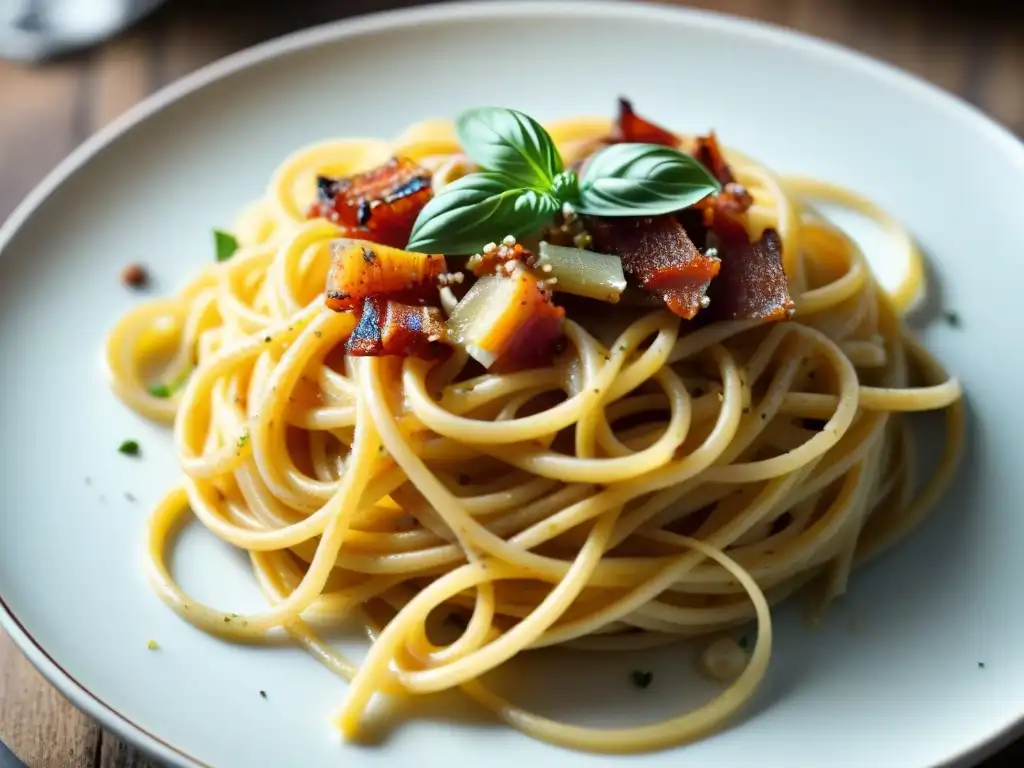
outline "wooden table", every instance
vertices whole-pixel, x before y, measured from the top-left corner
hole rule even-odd
[[[422,0],[305,0],[285,3],[207,2],[203,0],[170,0],[161,10],[138,26],[100,48],[36,68],[23,68],[0,61],[0,220],[62,158],[81,141],[148,94],[204,64],[250,44],[309,25],[380,8],[422,4]],[[925,0],[699,0],[687,3],[794,27],[899,65],[967,99],[1022,136],[1024,129],[1024,3],[983,0],[956,3],[962,10],[941,10]],[[8,638],[0,631],[0,738],[31,768],[139,768],[153,764],[68,704],[22,657]],[[1024,762],[1024,740],[985,764],[989,767]]]

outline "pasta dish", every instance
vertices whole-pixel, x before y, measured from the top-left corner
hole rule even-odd
[[[397,140],[333,140],[301,148],[280,165],[263,196],[242,211],[230,232],[215,232],[216,255],[178,294],[141,303],[114,325],[105,348],[114,391],[127,406],[154,420],[171,423],[183,478],[153,510],[147,533],[149,577],[163,602],[204,632],[245,643],[285,633],[350,684],[334,720],[346,737],[357,736],[371,697],[459,690],[520,731],[551,743],[597,752],[637,752],[689,742],[719,728],[752,696],[768,667],[772,645],[770,606],[810,587],[826,603],[844,592],[852,570],[914,530],[945,490],[958,463],[964,426],[960,384],[911,336],[901,319],[923,292],[922,258],[901,225],[865,198],[812,179],[781,176],[709,135],[678,135],[642,117],[623,98],[615,119],[569,119],[544,125],[513,109],[483,108],[410,126]],[[700,637],[702,667],[723,685],[713,702],[663,722],[617,730],[554,722],[501,697],[483,676],[522,653],[559,644],[595,654],[655,646]],[[180,529],[192,516],[222,541],[246,553],[269,607],[247,616],[203,604],[182,591],[167,566]],[[901,249],[908,267],[895,290],[880,289],[857,245],[816,211],[816,202],[848,207],[876,221]],[[938,469],[922,474],[909,413],[942,411],[946,436]],[[373,638],[368,658],[358,667],[322,640],[323,631],[356,617]],[[745,648],[736,639],[753,621],[757,638]]]

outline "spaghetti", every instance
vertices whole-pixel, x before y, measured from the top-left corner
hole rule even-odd
[[[663,308],[566,317],[567,350],[551,365],[505,373],[479,372],[461,349],[445,361],[341,355],[358,317],[324,308],[324,285],[339,224],[305,215],[319,173],[345,177],[402,156],[429,170],[435,193],[470,168],[449,122],[414,124],[395,141],[330,141],[302,149],[279,166],[266,195],[242,212],[233,231],[241,247],[230,260],[205,267],[177,296],[142,304],[115,324],[105,347],[115,392],[128,406],[151,419],[174,423],[174,440],[185,478],[157,505],[148,528],[149,575],[161,599],[195,627],[229,639],[252,641],[282,629],[351,686],[336,721],[347,736],[355,735],[373,694],[424,694],[457,688],[533,738],[584,750],[629,753],[680,744],[716,730],[750,698],[767,670],[772,642],[769,607],[813,580],[823,583],[828,599],[842,594],[852,569],[910,532],[944,492],[960,455],[964,421],[959,385],[908,333],[899,319],[922,290],[921,257],[903,230],[869,202],[817,181],[782,177],[735,151],[724,154],[753,201],[746,218],[749,231],[777,230],[796,314],[789,322],[720,321],[693,327]],[[610,731],[561,724],[523,710],[488,688],[481,676],[526,650],[559,644],[604,650],[653,646],[699,635],[717,640],[753,618],[757,639],[730,681],[714,702],[663,723]],[[179,526],[192,514],[218,538],[248,553],[269,608],[243,617],[200,604],[177,586],[166,565]],[[910,265],[903,283],[887,295],[878,287],[857,245],[814,213],[815,199],[850,206],[890,229]],[[947,435],[939,468],[921,484],[908,412],[944,410]],[[358,668],[322,641],[315,630],[360,615],[376,637],[368,657]],[[614,129],[607,119],[557,122],[546,127],[568,165]],[[149,392],[154,364],[164,381],[188,381],[168,398]]]

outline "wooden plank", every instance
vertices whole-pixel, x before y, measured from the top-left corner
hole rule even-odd
[[[0,631],[0,736],[12,751],[31,768],[94,768],[101,743],[101,729],[88,717],[71,706],[21,655],[7,635]]]
[[[1024,135],[1024,23],[1004,28],[989,39],[991,64],[980,85],[980,107],[1019,135]]]
[[[156,763],[151,761],[140,751],[124,742],[109,732],[104,731],[98,759],[95,768],[162,768]]]
[[[154,44],[145,30],[135,30],[99,49],[92,58],[89,87],[89,126],[92,132],[102,127],[147,96],[153,89]]]
[[[4,218],[41,178],[77,144],[88,135],[86,73],[81,61],[67,61],[40,68],[21,67],[7,62],[0,62],[0,90],[3,106],[0,112],[0,219]]]

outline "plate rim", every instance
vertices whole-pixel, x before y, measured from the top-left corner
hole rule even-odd
[[[8,246],[30,218],[61,185],[131,129],[193,93],[244,70],[295,53],[327,45],[349,38],[423,22],[437,24],[460,20],[480,20],[510,16],[540,16],[584,13],[596,18],[645,18],[722,29],[803,51],[814,57],[824,57],[870,77],[880,78],[936,105],[951,118],[966,122],[1017,161],[1024,175],[1024,143],[1011,131],[968,101],[906,70],[831,41],[781,25],[727,13],[644,0],[627,4],[612,0],[562,0],[557,4],[537,0],[447,0],[431,5],[381,11],[324,23],[278,36],[217,59],[155,91],[80,143],[39,182],[0,225],[0,259],[5,258]],[[208,768],[204,762],[139,725],[83,685],[38,642],[5,602],[0,584],[0,628],[7,632],[20,652],[72,705],[124,740],[177,768]],[[944,765],[974,765],[1007,745],[1024,732],[1024,710],[1009,722],[959,753],[948,756]]]

